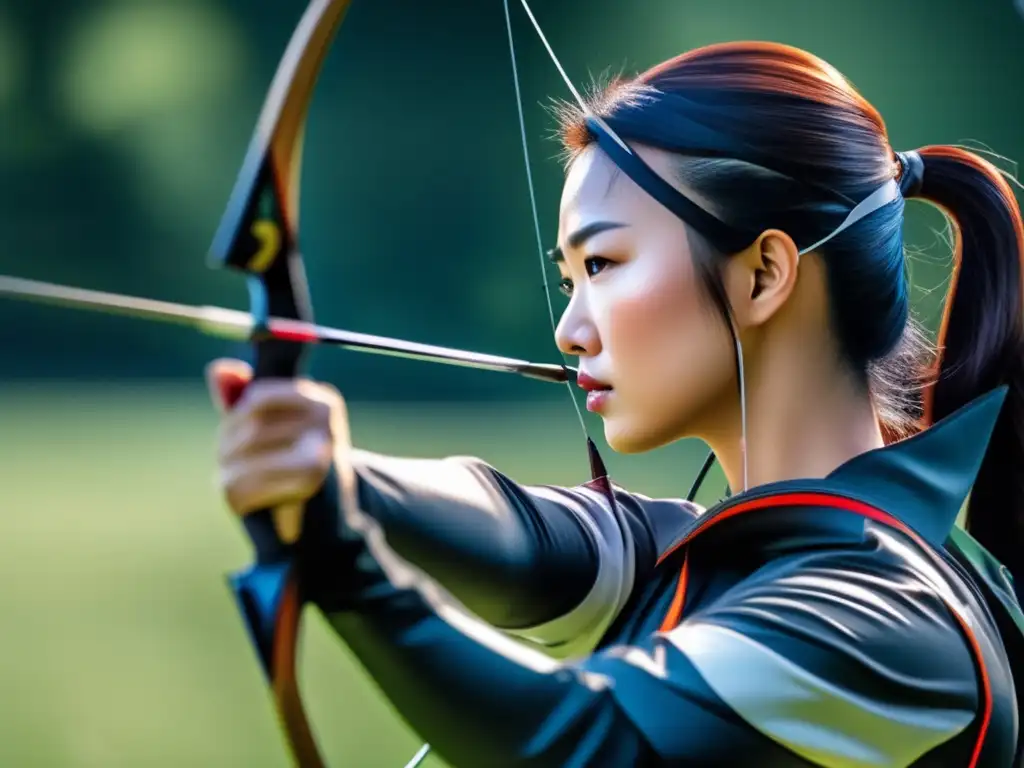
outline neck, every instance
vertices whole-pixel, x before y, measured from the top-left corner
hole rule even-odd
[[[787,480],[823,478],[850,459],[884,444],[876,415],[868,393],[833,363],[817,362],[814,375],[806,375],[808,364],[806,350],[801,350],[799,363],[778,352],[762,356],[771,363],[747,368],[747,489],[768,483]],[[734,494],[744,490],[743,452],[741,448],[742,429],[737,393],[733,390],[727,418],[718,421],[719,429],[700,435],[714,451]]]

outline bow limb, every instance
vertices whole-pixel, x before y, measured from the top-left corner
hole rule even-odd
[[[308,108],[324,58],[352,0],[312,0],[296,29],[274,77],[240,173],[210,250],[214,264],[247,274],[253,323],[254,378],[293,378],[299,375],[306,344],[274,338],[270,331],[271,317],[313,323],[310,297],[298,243],[299,197],[302,145]],[[245,526],[256,549],[256,561],[251,568],[228,579],[264,672],[295,763],[302,768],[321,768],[325,765],[305,712],[296,678],[296,652],[304,599],[301,572],[296,560],[302,517],[330,507],[328,483],[305,506],[289,505],[273,510],[262,510],[246,517]]]

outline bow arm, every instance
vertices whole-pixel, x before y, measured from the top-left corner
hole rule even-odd
[[[378,524],[389,549],[433,580],[464,608],[491,625],[543,647],[560,657],[590,650],[626,602],[635,581],[651,571],[662,547],[696,516],[698,507],[678,499],[651,499],[616,488],[609,494],[604,485],[593,482],[572,488],[522,485],[478,458],[454,457],[439,460],[398,458],[353,449],[351,459],[358,507]]]

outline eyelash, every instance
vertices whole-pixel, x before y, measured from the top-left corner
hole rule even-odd
[[[598,256],[593,256],[584,260],[584,266],[588,276],[592,278],[597,276],[608,267],[612,265],[611,260]],[[573,282],[568,278],[563,278],[559,283],[558,290],[567,297],[571,297],[573,289]],[[596,271],[592,271],[590,267],[596,267]]]

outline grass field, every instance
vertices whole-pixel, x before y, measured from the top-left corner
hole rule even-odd
[[[249,553],[242,533],[224,511],[213,485],[213,437],[217,420],[202,390],[169,386],[61,388],[52,386],[0,391],[0,489],[4,503],[0,523],[0,692],[0,766],[80,768],[215,766],[277,767],[289,765],[258,670],[222,577],[245,563]],[[576,483],[587,480],[582,438],[567,401],[538,406],[351,406],[354,439],[362,448],[410,456],[478,455],[524,482]],[[403,725],[315,614],[308,614],[301,674],[313,720],[332,766],[403,767],[421,741]],[[700,459],[700,446],[685,443],[645,457],[608,457],[612,473],[620,483],[652,495],[684,495]]]

